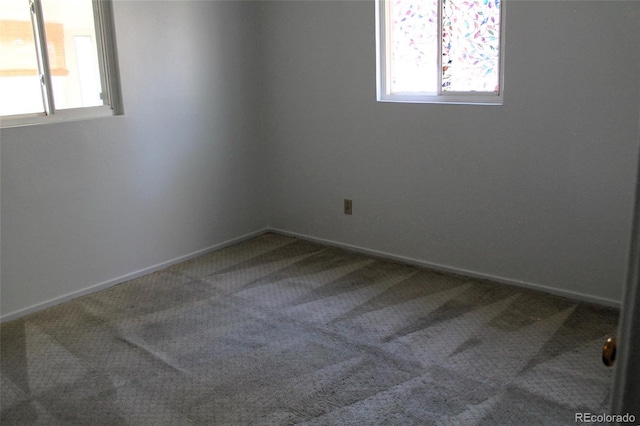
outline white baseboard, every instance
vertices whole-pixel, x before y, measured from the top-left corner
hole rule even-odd
[[[600,297],[578,292],[532,283],[464,269],[438,264],[385,252],[370,249],[316,237],[278,229],[268,229],[269,232],[297,238],[326,245],[340,248],[372,256],[391,260],[446,273],[473,278],[488,280],[504,284],[535,290],[577,301],[586,302],[609,307],[620,308],[620,301]]]
[[[90,294],[139,277],[149,274],[176,264],[247,240],[266,233],[271,232],[348,250],[372,256],[386,259],[447,273],[474,278],[490,280],[496,282],[535,290],[579,301],[587,302],[610,307],[620,308],[620,302],[587,294],[507,278],[434,263],[353,245],[274,228],[263,228],[263,229],[207,247],[173,259],[130,273],[39,303],[0,316],[0,322],[6,322],[76,298],[85,295]]]
[[[270,230],[265,228],[260,230],[207,247],[176,258],[159,263],[155,265],[132,272],[85,288],[26,307],[0,316],[0,322],[10,321],[18,318],[73,299],[78,297],[96,292],[113,286],[157,271],[187,260],[236,244],[266,233]]]

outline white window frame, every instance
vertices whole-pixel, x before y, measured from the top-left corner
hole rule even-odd
[[[54,105],[52,78],[49,65],[48,52],[41,47],[47,45],[46,38],[44,17],[42,11],[41,0],[30,0],[31,14],[39,68],[44,108],[44,112],[4,116],[0,116],[0,128],[82,120],[92,118],[105,117],[123,114],[123,109],[118,68],[117,53],[114,26],[112,0],[93,0],[94,20],[99,63],[102,86],[102,95],[105,105],[98,106],[62,109],[56,110]]]
[[[502,105],[504,98],[504,87],[505,7],[506,0],[501,0],[500,15],[499,92],[451,92],[442,90],[442,47],[440,42],[438,46],[438,92],[434,93],[421,92],[409,93],[391,93],[391,78],[390,65],[391,47],[387,40],[390,24],[388,19],[391,0],[375,0],[376,14],[376,54],[377,100],[381,102],[424,103],[485,105]],[[438,24],[438,33],[442,35],[442,18]],[[442,0],[438,0],[438,6],[441,10]]]

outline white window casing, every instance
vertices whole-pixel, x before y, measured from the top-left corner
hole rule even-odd
[[[381,102],[462,104],[483,105],[502,105],[504,97],[504,19],[505,11],[504,0],[500,1],[499,44],[499,63],[497,73],[498,87],[497,91],[444,91],[442,82],[443,58],[442,46],[443,22],[442,14],[443,8],[443,2],[448,1],[452,2],[457,0],[436,0],[437,8],[437,54],[433,60],[437,65],[436,79],[433,83],[437,89],[432,91],[392,91],[392,69],[391,65],[393,52],[393,47],[390,39],[392,20],[390,9],[392,0],[376,0],[376,37],[377,69],[377,100]],[[428,2],[425,0],[415,0],[416,4]]]
[[[42,95],[42,112],[26,113],[0,116],[0,128],[79,120],[92,118],[105,117],[123,114],[123,108],[118,68],[117,51],[113,17],[112,0],[92,0],[93,18],[95,29],[95,42],[97,46],[97,66],[99,70],[99,74],[101,93],[94,95],[102,105],[56,108],[56,96],[54,92],[53,72],[50,61],[50,57],[45,26],[45,17],[41,0],[25,0],[25,7],[29,7],[32,21],[33,35],[36,47],[34,53],[37,57]],[[8,96],[18,96],[13,93]],[[6,19],[1,15],[0,19]]]

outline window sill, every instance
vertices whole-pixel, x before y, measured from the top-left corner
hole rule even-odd
[[[494,94],[469,94],[443,95],[415,94],[389,94],[383,95],[379,94],[377,98],[377,102],[406,103],[435,104],[479,105],[503,105],[503,96]]]
[[[58,110],[55,114],[49,115],[42,113],[0,117],[0,128],[8,128],[30,126],[52,123],[71,122],[97,118],[108,117],[119,115],[109,106],[100,106],[98,107],[88,107],[64,110]]]

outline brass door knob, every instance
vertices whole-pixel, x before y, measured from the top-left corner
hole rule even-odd
[[[614,364],[616,355],[616,338],[608,338],[606,342],[603,347],[602,359],[603,363],[607,366],[611,366]]]

